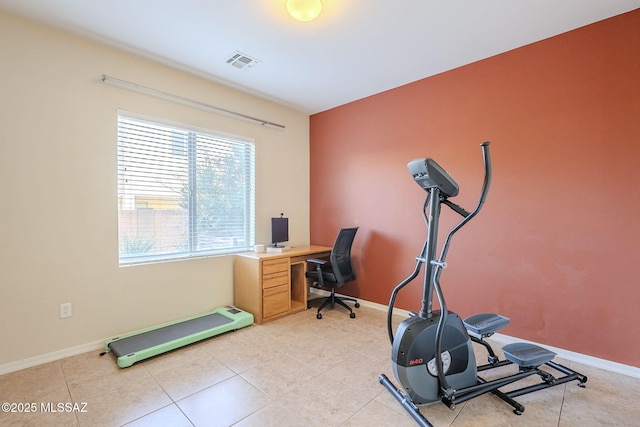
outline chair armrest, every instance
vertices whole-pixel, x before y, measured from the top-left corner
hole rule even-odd
[[[325,265],[329,262],[327,260],[319,259],[307,259],[306,261],[310,263],[313,263],[319,265]]]

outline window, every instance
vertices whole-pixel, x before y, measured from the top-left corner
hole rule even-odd
[[[118,223],[120,264],[158,261],[246,250],[253,246],[255,239],[255,193],[255,148],[252,142],[236,138],[154,122],[120,114],[118,118]]]

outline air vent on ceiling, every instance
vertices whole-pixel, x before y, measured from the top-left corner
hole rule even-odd
[[[236,51],[230,55],[230,57],[225,62],[239,69],[250,68],[254,68],[259,62],[259,61],[244,54],[238,51]]]

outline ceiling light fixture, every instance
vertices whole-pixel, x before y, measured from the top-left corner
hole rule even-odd
[[[286,5],[287,10],[290,15],[296,20],[305,22],[313,20],[318,17],[322,9],[321,0],[287,0]]]

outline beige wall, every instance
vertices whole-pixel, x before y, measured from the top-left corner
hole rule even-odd
[[[284,211],[290,219],[291,244],[309,244],[309,115],[202,79],[134,55],[0,12],[0,272],[0,367],[28,359],[33,360],[88,345],[125,332],[205,312],[233,301],[233,257],[225,256],[122,268],[118,268],[116,122],[119,109],[255,139],[256,147],[256,201],[257,243],[269,243],[269,218]],[[284,131],[270,129],[255,124],[173,103],[99,82],[102,73],[285,125]],[[73,302],[73,317],[59,320],[59,303]]]

